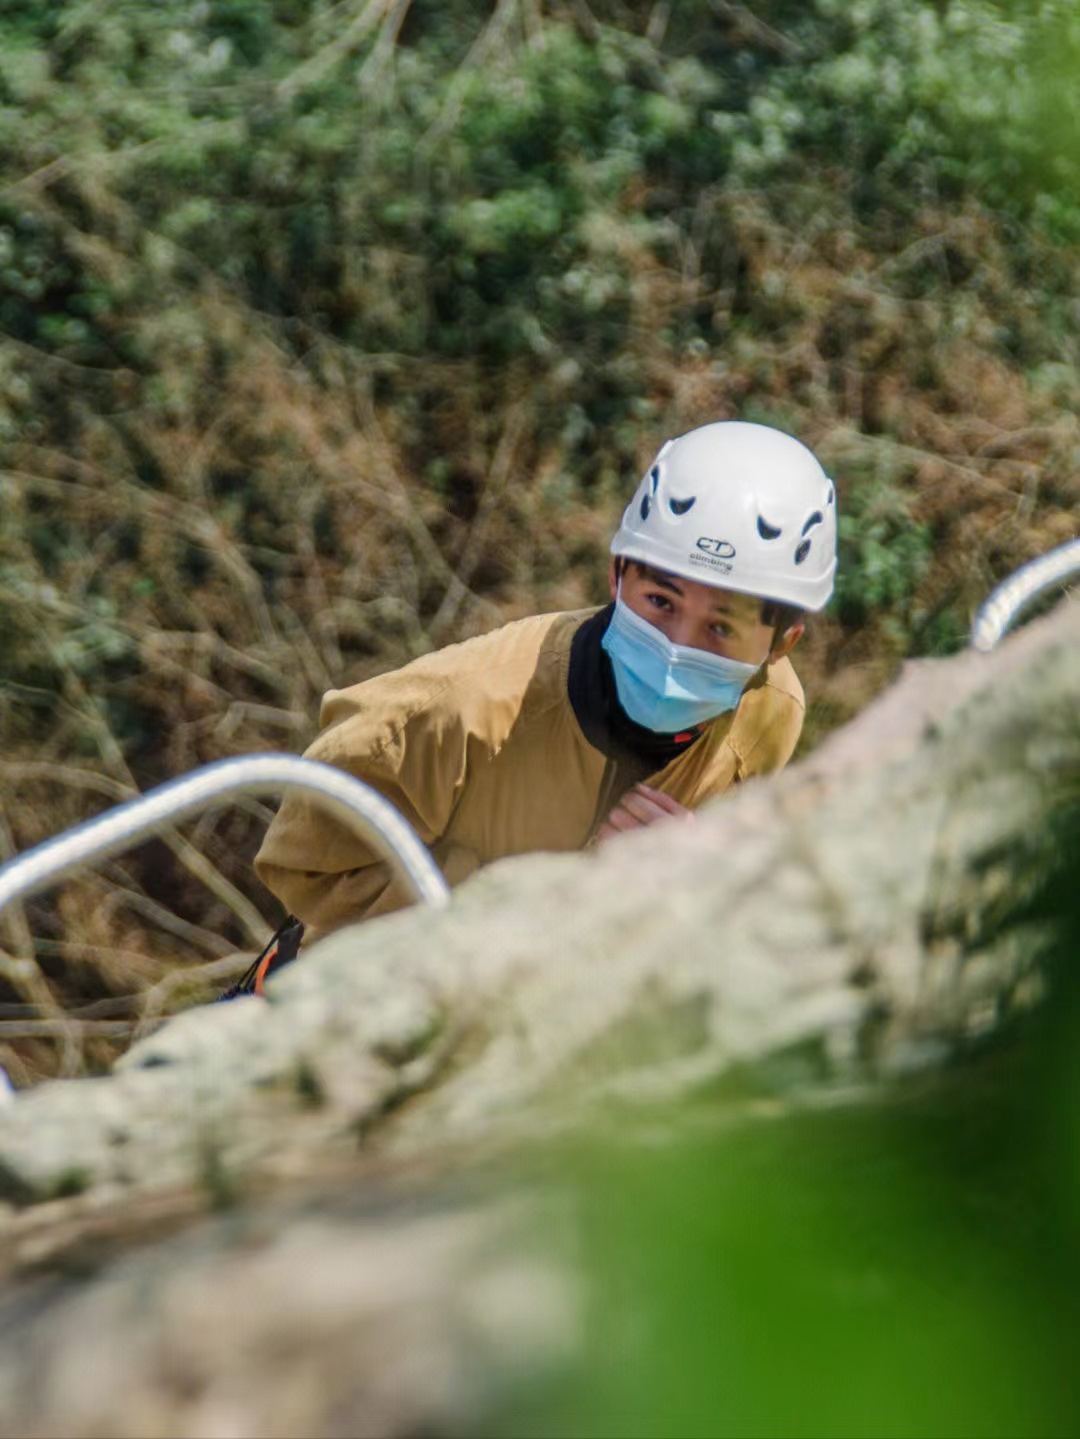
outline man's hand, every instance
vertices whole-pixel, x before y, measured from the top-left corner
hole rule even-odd
[[[692,820],[695,813],[674,799],[642,782],[627,792],[598,829],[595,838],[597,842],[606,840],[616,834],[639,829],[673,816]]]

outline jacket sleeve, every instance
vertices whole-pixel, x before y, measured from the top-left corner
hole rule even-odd
[[[446,677],[420,675],[407,668],[325,696],[319,735],[304,757],[329,763],[364,781],[392,803],[430,848],[443,836],[465,781],[467,752],[465,728],[456,706],[450,702]],[[313,931],[323,933],[351,921],[395,910],[411,902],[407,891],[390,866],[357,833],[302,791],[288,791],[255,859],[255,871],[272,892]]]

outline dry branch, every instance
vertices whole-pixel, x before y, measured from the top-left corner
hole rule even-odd
[[[399,28],[408,7],[407,0],[362,0],[357,13],[349,24],[330,42],[296,68],[277,85],[275,95],[280,102],[288,102],[304,90],[316,86],[329,72],[363,44],[368,37],[378,26],[390,24],[398,10],[403,12],[396,23]]]

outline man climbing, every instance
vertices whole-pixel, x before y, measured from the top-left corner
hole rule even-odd
[[[666,443],[645,474],[611,543],[611,605],[599,610],[530,617],[416,660],[401,669],[325,696],[320,734],[306,754],[357,775],[391,801],[422,837],[451,886],[494,859],[530,851],[566,851],[674,816],[686,817],[703,802],[751,776],[783,768],[795,748],[804,717],[803,691],[787,657],[803,633],[803,612],[821,610],[833,590],[837,514],[834,487],[806,446],[773,428],[740,422],[711,423]],[[287,794],[254,863],[262,880],[313,933],[391,911],[409,901],[388,867],[358,836],[297,791]]]

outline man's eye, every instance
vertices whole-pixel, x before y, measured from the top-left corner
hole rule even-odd
[[[646,596],[649,603],[658,608],[667,609],[671,609],[671,602],[665,595],[653,593]]]

